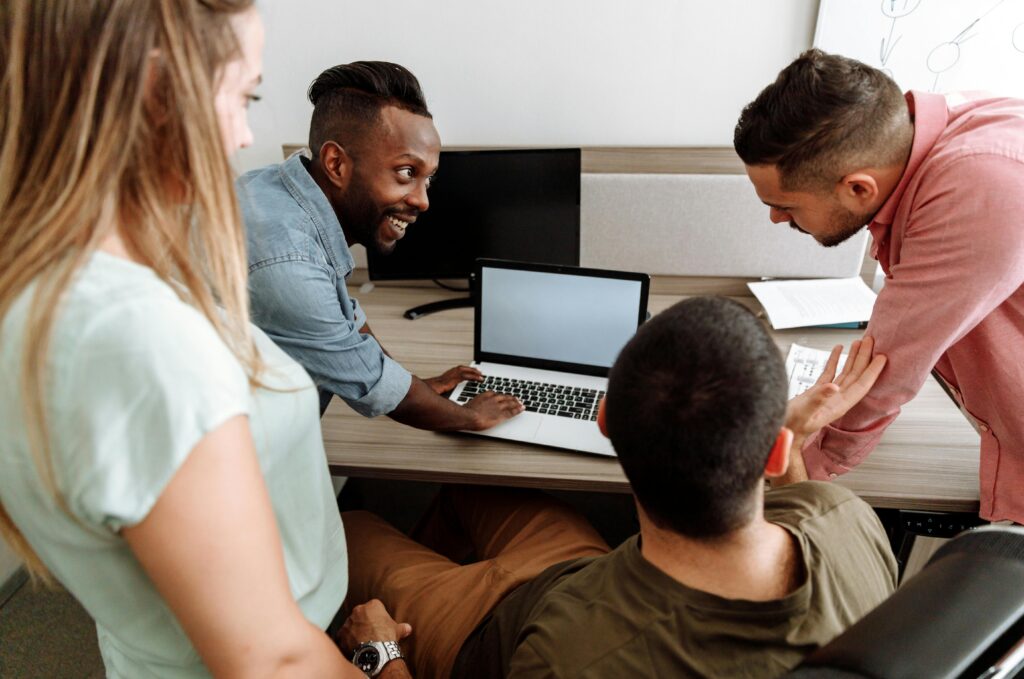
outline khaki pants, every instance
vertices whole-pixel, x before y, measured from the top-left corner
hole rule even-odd
[[[462,644],[488,613],[517,586],[533,578],[549,566],[571,559],[608,553],[609,547],[583,516],[562,503],[538,491],[498,488],[455,486],[444,488],[410,538],[369,512],[355,511],[342,514],[349,550],[349,587],[346,609],[378,597],[396,621],[411,623],[414,633],[402,644],[416,679],[447,679]],[[471,555],[478,561],[460,566]]]

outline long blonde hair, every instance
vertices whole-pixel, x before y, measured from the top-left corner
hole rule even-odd
[[[24,332],[24,368],[20,377],[28,438],[43,482],[63,506],[50,454],[44,386],[48,361],[48,340],[63,295],[75,272],[115,228],[130,251],[165,281],[174,281],[183,299],[203,312],[255,381],[260,364],[249,332],[244,235],[214,105],[215,84],[225,64],[239,56],[239,45],[229,19],[252,6],[251,0],[5,0],[0,8],[0,241],[0,321],[33,280],[38,282]],[[0,502],[0,533],[24,560],[30,573],[48,581],[48,571]]]

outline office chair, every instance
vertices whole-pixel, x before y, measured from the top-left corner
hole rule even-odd
[[[942,547],[919,573],[905,582],[898,591],[848,630],[806,658],[786,679],[1005,679],[1024,675],[1024,527],[987,526],[963,533]]]

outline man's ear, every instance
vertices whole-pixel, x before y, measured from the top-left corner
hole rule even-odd
[[[351,178],[353,170],[353,159],[341,145],[333,141],[327,141],[320,148],[318,159],[324,175],[333,185],[340,189],[345,189]]]
[[[608,434],[606,420],[606,397],[602,397],[598,406],[597,423],[601,432],[606,438],[610,438]]]
[[[875,204],[880,194],[880,189],[877,178],[870,172],[866,170],[859,170],[846,175],[839,181],[837,188],[839,201],[847,208],[856,212],[861,212]]]
[[[765,466],[764,476],[768,478],[776,478],[785,474],[789,466],[791,448],[793,440],[793,431],[782,426],[772,448]]]

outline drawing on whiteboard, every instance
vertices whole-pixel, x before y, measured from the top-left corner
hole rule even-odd
[[[926,62],[928,70],[936,75],[930,91],[936,92],[940,75],[954,67],[959,60],[961,52],[960,45],[974,36],[968,32],[979,22],[978,18],[951,41],[941,43],[930,52]]]
[[[883,71],[895,80],[903,90],[988,92],[994,95],[1024,98],[1024,0],[820,0],[818,22],[813,44],[818,48],[859,60]]]
[[[896,45],[902,37],[902,34],[894,38],[897,21],[915,11],[923,0],[881,0],[881,12],[887,17],[891,18],[890,28],[888,38],[882,38],[880,48],[880,61],[883,68],[891,77],[891,72],[886,66]]]
[[[936,75],[930,91],[937,92],[939,79],[941,74],[950,70],[956,65],[960,58],[961,53],[960,46],[975,36],[971,32],[979,22],[1007,0],[1000,0],[986,12],[973,21],[956,36],[953,40],[939,44],[929,54],[926,61],[927,69]]]

